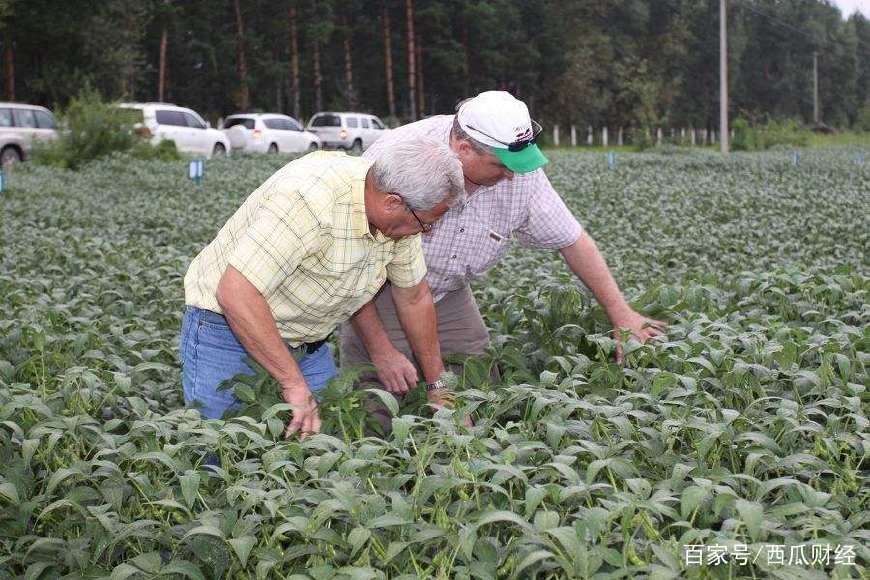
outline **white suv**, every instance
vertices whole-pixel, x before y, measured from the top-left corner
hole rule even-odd
[[[320,148],[320,139],[313,133],[306,131],[296,119],[286,115],[266,113],[262,114],[235,114],[227,117],[224,123],[223,130],[230,142],[233,150],[261,153],[296,153],[312,151]]]
[[[0,164],[4,169],[27,158],[35,140],[55,140],[58,136],[56,122],[51,112],[43,107],[18,103],[8,103],[2,102],[0,106]]]
[[[133,126],[137,131],[143,133],[155,145],[164,140],[173,140],[179,152],[209,157],[227,155],[230,150],[230,142],[223,132],[213,128],[191,109],[166,103],[121,103],[119,107],[142,111],[142,118]]]
[[[347,112],[318,112],[309,121],[307,129],[319,137],[324,147],[341,148],[361,152],[369,146],[388,130],[378,117],[366,114]]]

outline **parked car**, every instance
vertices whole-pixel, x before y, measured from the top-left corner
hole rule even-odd
[[[51,112],[44,107],[26,104],[2,102],[0,106],[0,164],[4,168],[28,158],[35,140],[52,140],[58,137],[56,122]]]
[[[317,135],[320,139],[323,147],[340,148],[361,152],[369,146],[388,130],[378,117],[366,114],[349,112],[318,112],[309,121],[307,129]]]
[[[321,142],[318,136],[304,129],[300,123],[292,117],[282,114],[262,113],[237,114],[227,117],[224,123],[223,130],[230,142],[233,151],[237,151],[261,153],[293,153],[305,152],[319,149]]]
[[[163,140],[173,140],[179,152],[210,157],[227,155],[231,148],[229,140],[223,132],[213,128],[199,115],[191,109],[167,103],[150,102],[152,103],[120,103],[121,108],[142,111],[142,117],[134,124],[134,128],[156,145]]]

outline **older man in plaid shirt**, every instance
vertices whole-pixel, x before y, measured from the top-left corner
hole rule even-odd
[[[426,231],[455,202],[465,198],[460,161],[445,143],[424,138],[416,142],[398,142],[365,159],[338,153],[316,152],[288,164],[253,192],[191,264],[184,280],[186,305],[181,340],[184,397],[189,404],[199,406],[204,417],[217,418],[238,402],[232,392],[218,387],[237,374],[253,373],[246,361],[248,356],[263,366],[279,383],[284,400],[295,407],[287,432],[315,433],[321,428],[315,397],[336,371],[326,339],[336,326],[369,301],[388,279],[402,325],[424,376],[434,383],[443,371],[431,294],[425,279],[426,271],[419,232]],[[434,404],[445,403],[436,392],[429,399]]]
[[[507,253],[513,240],[534,248],[559,251],[573,272],[590,288],[616,328],[626,328],[640,341],[662,334],[666,324],[648,318],[633,310],[623,297],[595,243],[570,212],[541,169],[548,162],[534,142],[541,126],[531,120],[526,105],[504,91],[487,91],[460,104],[455,115],[436,116],[395,129],[375,143],[364,155],[374,155],[398,142],[432,138],[449,145],[462,161],[467,201],[452,207],[422,240],[428,270],[427,279],[435,300],[441,349],[443,353],[482,354],[489,343],[488,333],[470,289],[469,282],[489,270]],[[418,373],[410,359],[412,355],[395,313],[394,289],[387,285],[376,300],[365,306],[341,327],[341,361],[343,365],[373,361],[380,381],[391,393],[402,394],[416,384]]]

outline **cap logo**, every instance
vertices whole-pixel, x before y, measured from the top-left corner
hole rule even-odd
[[[528,127],[515,134],[515,141],[523,141],[529,139],[533,136],[533,132],[531,127]],[[520,130],[519,128],[514,130]]]

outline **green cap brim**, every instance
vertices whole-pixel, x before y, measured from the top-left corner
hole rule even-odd
[[[490,147],[492,151],[509,170],[515,173],[527,173],[539,169],[548,163],[548,159],[545,157],[536,144],[532,144],[520,151],[512,152],[505,148]]]

